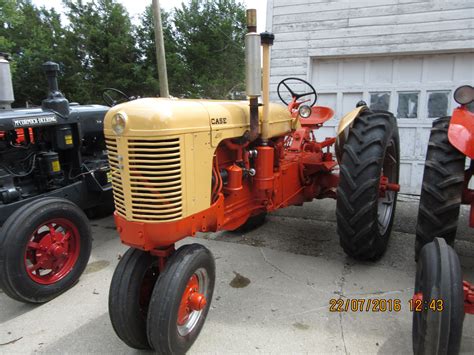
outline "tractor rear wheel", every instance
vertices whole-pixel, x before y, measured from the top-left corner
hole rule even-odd
[[[54,298],[75,284],[86,267],[91,251],[92,238],[88,219],[82,210],[72,202],[61,198],[41,198],[23,206],[14,212],[6,221],[2,227],[0,245],[0,284],[7,295],[21,302],[38,303],[46,302]]]
[[[412,329],[413,349],[415,355],[434,354],[459,354],[464,316],[464,299],[462,273],[459,260],[453,249],[441,238],[436,238],[433,242],[426,244],[421,251],[417,267],[414,295],[411,306],[413,314],[413,325]]]
[[[384,111],[375,111],[365,110],[354,122],[349,131],[348,137],[343,147],[342,158],[340,164],[340,180],[337,192],[337,229],[341,245],[346,253],[353,258],[363,260],[374,260],[380,258],[386,250],[393,222],[397,196],[397,191],[386,191],[382,195],[380,190],[381,176],[388,178],[389,183],[399,184],[399,139],[397,123],[395,118],[391,113]]]
[[[154,287],[148,310],[147,329],[149,343],[158,354],[184,354],[192,345],[198,336],[204,324],[212,299],[215,281],[215,266],[214,259],[210,251],[202,245],[195,244],[181,246],[168,260],[165,268],[161,273]]]
[[[138,249],[130,248],[121,259],[115,270],[112,280],[109,293],[109,314],[112,325],[119,338],[129,346],[136,349],[151,349],[148,341],[146,328],[148,307],[153,289],[159,274],[158,263],[158,258]]]
[[[231,232],[242,233],[246,233],[251,231],[261,226],[265,223],[267,214],[267,212],[262,212],[262,213],[249,217],[245,223],[234,230]]]
[[[416,231],[415,254],[416,260],[424,245],[432,241],[437,237],[444,238],[449,245],[453,246],[457,229],[457,225],[461,203],[463,184],[465,179],[464,174],[465,156],[449,143],[448,136],[448,129],[451,117],[443,117],[434,121],[429,140],[424,171]]]

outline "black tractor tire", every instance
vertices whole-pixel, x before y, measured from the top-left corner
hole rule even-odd
[[[158,265],[158,259],[150,254],[138,249],[130,248],[123,256],[119,262],[115,270],[110,287],[108,305],[110,318],[113,328],[120,339],[129,346],[136,349],[151,349],[148,341],[146,328],[148,307],[153,289],[159,274]]]
[[[366,109],[354,122],[349,131],[348,137],[342,149],[342,158],[340,164],[340,179],[337,191],[337,205],[336,209],[337,221],[337,230],[342,248],[351,257],[361,260],[375,260],[381,257],[386,250],[393,223],[396,205],[397,192],[391,191],[386,193],[391,202],[382,210],[379,206],[380,199],[379,192],[380,180],[382,172],[389,172],[389,183],[399,183],[399,136],[396,118],[390,113],[385,111],[371,111]],[[379,224],[379,211],[383,211],[383,223]]]
[[[262,213],[249,217],[245,223],[234,230],[231,232],[240,233],[247,233],[258,228],[263,225],[266,221],[267,212],[262,212]]]
[[[443,354],[458,354],[460,350],[464,317],[464,298],[462,276],[462,272],[459,259],[453,249],[441,238],[437,238],[432,242],[427,244],[422,248],[417,266],[414,294],[421,294],[423,302],[418,309],[413,308],[413,326],[412,331],[414,355]]]
[[[88,219],[82,210],[72,202],[61,198],[41,198],[19,208],[7,219],[2,228],[0,242],[0,284],[4,292],[10,297],[21,302],[34,303],[44,303],[56,297],[71,287],[76,283],[86,267],[91,253],[92,237]],[[34,257],[27,253],[33,253],[30,245],[39,245],[44,238],[45,232],[41,234],[35,234],[47,221],[58,221],[51,224],[55,226],[55,233],[60,230],[64,232],[64,236],[69,232],[71,243],[65,242],[72,249],[67,249],[70,253],[63,265],[59,267],[55,277],[52,268],[49,272],[51,278],[47,280],[48,275],[41,275],[40,269],[33,274],[29,272],[26,259],[31,260],[41,255],[41,251],[35,251]],[[49,260],[59,260],[60,256],[55,259],[43,252]],[[68,225],[69,229],[61,229],[63,225]]]
[[[149,306],[147,328],[149,343],[157,354],[184,354],[192,345],[198,336],[203,326],[209,310],[213,294],[215,281],[215,263],[211,252],[203,246],[198,244],[183,245],[168,260],[155,285]],[[194,319],[188,333],[180,329],[178,322],[178,314],[184,293],[190,281],[197,273],[201,274],[203,283],[199,283],[199,291],[204,293],[207,303],[201,311],[195,311],[189,316],[189,320]],[[197,318],[192,318],[194,314]]]
[[[448,129],[451,117],[443,117],[434,121],[430,136],[428,145],[421,193],[416,231],[415,252],[416,260],[422,247],[436,238],[444,238],[449,245],[453,246],[456,234],[461,202],[464,179],[465,156],[448,142]]]

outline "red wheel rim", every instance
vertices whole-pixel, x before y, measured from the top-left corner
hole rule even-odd
[[[28,276],[35,282],[46,285],[54,284],[64,278],[72,270],[78,259],[80,252],[80,236],[77,227],[70,220],[63,218],[57,218],[48,221],[40,225],[32,234],[27,244],[24,257],[24,262]]]
[[[203,309],[206,307],[207,303],[206,295],[209,281],[207,271],[201,267],[191,276],[184,290],[178,310],[177,324],[178,328],[178,333],[182,336],[189,334],[196,326],[201,316]]]

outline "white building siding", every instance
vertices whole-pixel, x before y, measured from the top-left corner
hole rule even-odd
[[[436,52],[451,52],[474,51],[474,0],[432,0],[428,1],[416,0],[383,0],[361,1],[339,0],[334,1],[300,0],[268,0],[267,27],[276,37],[272,52],[272,89],[273,94],[280,79],[288,75],[292,75],[309,78],[309,57],[367,55],[397,53]]]
[[[306,0],[268,0],[267,28],[275,34],[275,42],[272,49],[271,70],[271,99],[277,101],[276,88],[279,81],[289,76],[299,77],[310,81],[321,94],[319,104],[330,106],[336,110],[336,118],[321,135],[334,135],[334,126],[343,113],[348,111],[361,98],[370,103],[370,92],[390,92],[389,109],[397,115],[399,92],[418,92],[418,110],[416,119],[399,119],[402,148],[402,192],[419,193],[426,146],[432,119],[428,114],[427,103],[430,92],[440,90],[450,94],[448,110],[453,108],[452,91],[457,85],[474,83],[474,0],[423,1],[417,0],[328,1]]]

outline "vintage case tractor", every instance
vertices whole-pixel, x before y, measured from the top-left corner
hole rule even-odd
[[[112,174],[112,182],[116,208],[115,221],[122,242],[131,247],[121,259],[112,279],[109,300],[109,311],[112,324],[118,336],[131,347],[142,349],[151,348],[160,353],[183,353],[191,346],[201,330],[210,307],[215,281],[215,265],[210,251],[200,244],[184,245],[175,251],[175,242],[198,233],[254,227],[263,222],[266,213],[292,205],[301,205],[316,198],[337,198],[337,223],[341,244],[348,255],[358,259],[377,259],[386,250],[394,215],[398,186],[399,164],[399,141],[396,120],[390,112],[370,110],[363,102],[341,119],[337,137],[317,141],[314,132],[333,116],[333,109],[316,105],[317,95],[315,89],[303,79],[287,78],[278,84],[278,93],[283,100],[285,91],[292,98],[283,105],[269,103],[269,55],[274,36],[269,33],[256,34],[256,10],[247,10],[248,33],[245,38],[246,54],[247,101],[226,101],[147,98],[115,106],[107,113],[104,126]],[[261,46],[263,46],[263,104],[257,100],[261,94]],[[338,162],[329,150],[335,145]]]
[[[0,288],[9,296],[19,301],[35,303],[45,302],[55,297],[76,283],[86,266],[90,256],[92,239],[89,222],[83,210],[90,214],[104,209],[113,210],[112,188],[108,178],[109,168],[103,131],[103,120],[109,107],[101,105],[81,105],[68,102],[58,89],[57,76],[59,67],[56,63],[48,62],[43,65],[48,82],[48,96],[39,107],[12,109],[11,104],[14,100],[8,57],[2,53],[0,57],[0,227]],[[104,93],[109,96],[114,94],[109,90]]]
[[[474,191],[468,187],[474,171],[474,115],[472,108],[474,100],[474,90],[472,86],[466,85],[458,88],[454,94],[455,101],[461,105],[454,110],[452,117],[443,117],[434,121],[428,145],[417,224],[415,254],[418,260],[414,294],[412,302],[413,318],[413,348],[415,354],[457,354],[460,350],[463,324],[465,313],[474,314],[474,285],[462,280],[462,273],[459,259],[453,248],[461,203],[470,205],[470,227],[474,227]],[[470,160],[469,168],[465,169],[467,156]]]

